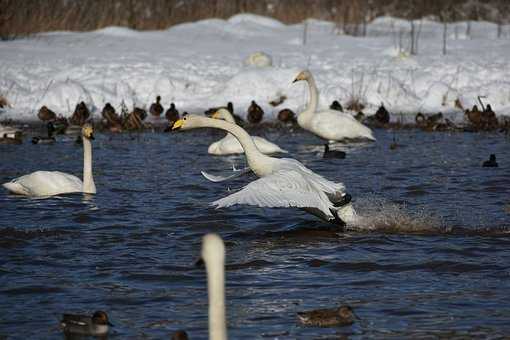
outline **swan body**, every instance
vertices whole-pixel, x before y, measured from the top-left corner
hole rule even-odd
[[[240,142],[232,134],[228,133],[224,138],[211,144],[208,149],[208,154],[220,155],[243,154],[244,150]],[[259,151],[265,154],[280,153],[286,153],[288,152],[277,145],[259,136],[251,136]],[[235,120],[228,110],[221,108],[211,117],[218,119],[223,119],[230,123],[235,124]]]
[[[356,120],[352,115],[334,110],[330,109],[317,112],[318,100],[318,91],[312,74],[308,71],[301,71],[295,79],[294,82],[305,80],[308,84],[310,92],[310,101],[305,111],[301,112],[298,116],[297,122],[303,129],[307,130],[328,141],[340,141],[352,139],[366,139],[375,141],[372,131],[367,127]]]
[[[188,115],[175,123],[173,129],[189,129],[205,127],[211,127],[225,130],[236,137],[244,149],[248,164],[251,169],[259,178],[246,186],[241,190],[212,203],[218,208],[241,204],[253,205],[263,207],[295,207],[302,208],[326,221],[342,225],[352,222],[356,219],[355,211],[346,199],[349,195],[345,194],[345,188],[343,184],[330,181],[310,170],[297,160],[289,158],[275,158],[265,155],[259,151],[253,140],[245,130],[234,124],[225,121],[193,115]]]
[[[204,236],[202,243],[202,251],[201,255],[206,267],[207,275],[209,310],[209,340],[227,340],[225,304],[225,274],[224,270],[225,262],[225,247],[223,241],[220,236],[211,233]]]
[[[93,127],[89,124],[85,124],[82,129],[82,133],[84,154],[83,182],[77,177],[73,175],[57,171],[37,171],[31,174],[25,175],[3,184],[6,189],[15,194],[30,196],[50,196],[69,193],[80,192],[92,194],[96,194],[96,189],[92,174],[92,152],[91,139],[93,139]]]

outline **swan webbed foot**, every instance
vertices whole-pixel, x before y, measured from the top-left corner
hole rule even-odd
[[[334,218],[335,219],[330,219],[329,222],[334,224],[340,227],[342,232],[346,230],[345,229],[346,223],[338,216],[338,212],[334,209],[330,209],[330,211],[332,214]]]

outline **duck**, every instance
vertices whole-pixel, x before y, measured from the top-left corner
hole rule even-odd
[[[176,330],[172,335],[171,340],[188,340],[189,338],[187,332],[183,330]]]
[[[261,122],[263,118],[264,112],[260,106],[253,100],[252,100],[247,113],[247,119],[249,123],[253,124],[257,124]]]
[[[296,116],[294,112],[290,109],[289,108],[285,108],[278,112],[277,119],[282,122],[285,123],[295,123],[296,121]]]
[[[90,116],[90,112],[88,108],[85,103],[82,101],[76,105],[74,112],[69,121],[72,125],[82,126],[88,120]]]
[[[19,137],[10,137],[9,134],[5,133],[0,137],[0,144],[15,145],[22,144],[21,134]]]
[[[342,112],[344,111],[342,105],[336,100],[334,100],[330,106],[329,108],[332,110],[334,110]]]
[[[22,132],[20,129],[13,127],[0,124],[0,136],[2,136],[2,138],[8,138],[20,140],[22,139]]]
[[[244,154],[244,150],[242,146],[236,138],[232,134],[228,133],[225,137],[218,141],[211,144],[208,149],[208,154],[219,155]],[[264,154],[282,153],[286,153],[288,152],[277,145],[259,136],[251,136],[258,150]],[[222,119],[232,124],[236,124],[235,120],[228,110],[222,108],[215,112],[211,118],[218,119]]]
[[[203,236],[202,243],[201,257],[205,265],[207,274],[208,300],[208,314],[209,336],[210,340],[227,340],[225,301],[225,247],[222,239],[218,234],[210,233]]]
[[[165,114],[165,116],[169,123],[172,124],[179,119],[179,112],[176,108],[174,103],[172,102],[167,110]]]
[[[301,127],[330,142],[342,141],[356,139],[363,139],[371,141],[376,140],[371,130],[367,127],[355,119],[352,115],[329,109],[330,110],[317,111],[318,101],[318,92],[313,75],[307,69],[299,73],[293,82],[303,81],[307,81],[310,92],[310,100],[305,111],[298,114],[298,123]]]
[[[328,142],[324,144],[324,149],[323,158],[326,159],[330,159],[334,158],[343,159],[346,157],[346,153],[342,151],[336,150],[330,150]]]
[[[89,194],[96,194],[96,188],[92,172],[92,147],[91,142],[94,138],[92,125],[87,123],[82,127],[83,153],[84,157],[83,168],[83,181],[73,175],[57,171],[38,171],[16,178],[9,182],[3,184],[3,187],[15,194],[36,197],[45,197],[68,193],[81,192]]]
[[[306,326],[326,327],[337,326],[344,326],[353,324],[357,317],[353,310],[349,305],[343,305],[338,308],[328,309],[321,309],[309,311],[302,312],[298,312],[297,316],[300,323]]]
[[[496,156],[495,154],[491,154],[489,158],[489,160],[484,161],[482,165],[484,167],[498,167],[498,164],[496,160]]]
[[[37,115],[40,120],[46,122],[55,120],[57,116],[53,111],[49,109],[45,106],[42,106],[39,110]]]
[[[227,207],[238,204],[244,204],[262,207],[290,207],[301,208],[327,222],[343,227],[348,223],[356,222],[356,213],[350,202],[350,195],[346,194],[344,184],[330,181],[306,167],[300,162],[291,158],[274,158],[260,152],[251,136],[241,127],[226,121],[191,114],[180,119],[174,124],[173,129],[185,130],[210,127],[224,130],[230,133],[240,142],[245,152],[249,170],[259,178],[253,181],[240,190],[227,196],[211,203],[218,208]]]
[[[143,121],[147,116],[147,112],[143,109],[136,107],[135,107],[133,111],[128,115],[127,116],[123,123],[123,128],[127,129],[128,130],[139,130],[143,129],[144,125],[143,126]]]
[[[54,126],[52,122],[48,122],[47,125],[47,136],[36,136],[32,138],[32,144],[51,144],[55,143],[56,140],[54,136],[55,132],[55,130]]]
[[[102,336],[106,335],[109,331],[109,327],[113,326],[110,322],[107,313],[103,311],[96,311],[91,316],[87,315],[63,314],[60,324],[61,329],[67,334],[72,334],[90,336]]]
[[[115,108],[108,102],[107,102],[103,108],[101,114],[103,118],[102,122],[104,126],[110,130],[112,132],[120,132],[122,129],[122,122],[121,118],[116,112]]]
[[[161,98],[159,95],[156,98],[156,102],[151,104],[149,111],[150,112],[152,116],[158,117],[162,114],[164,110],[162,105],[160,104]]]

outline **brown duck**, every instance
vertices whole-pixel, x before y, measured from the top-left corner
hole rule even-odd
[[[117,114],[115,109],[110,103],[106,103],[102,111],[103,123],[104,126],[113,132],[121,131],[122,129],[122,122],[121,117]]]
[[[176,108],[174,103],[171,103],[165,114],[165,116],[169,123],[171,125],[179,119],[179,112]]]
[[[278,113],[277,118],[280,121],[284,123],[293,123],[297,122],[295,113],[290,109],[286,108],[285,108]]]
[[[154,116],[159,117],[163,112],[164,111],[163,106],[160,104],[161,98],[159,95],[156,98],[156,102],[151,104],[149,111],[153,117]]]
[[[88,108],[84,102],[82,101],[76,105],[74,112],[69,121],[72,125],[76,125],[81,126],[88,120],[90,116],[90,112]]]
[[[253,124],[257,124],[261,122],[264,114],[264,112],[260,106],[253,100],[252,100],[251,104],[248,109],[247,118],[248,121]]]
[[[315,326],[322,327],[341,326],[350,325],[354,323],[354,322],[357,317],[351,307],[347,305],[342,305],[341,307],[333,309],[321,309],[297,313],[298,319],[300,323],[306,326]]]
[[[56,116],[55,112],[54,112],[46,107],[47,106],[42,106],[39,110],[37,115],[40,120],[46,122],[55,120],[57,116]]]

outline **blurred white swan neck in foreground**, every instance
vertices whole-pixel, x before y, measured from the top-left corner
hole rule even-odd
[[[225,304],[225,273],[224,269],[225,257],[225,248],[222,240],[217,234],[208,234],[203,237],[202,248],[202,258],[205,263],[207,273],[209,312],[209,340],[227,340]]]
[[[244,153],[244,149],[236,137],[229,133],[225,137],[218,141],[211,144],[208,149],[209,154],[219,155],[242,154]],[[251,136],[258,150],[264,154],[283,153],[287,153],[287,151],[282,149],[277,145],[259,136]],[[235,119],[229,111],[223,108],[221,108],[211,117],[215,119],[222,119],[232,124],[236,124]]]
[[[337,141],[349,139],[366,139],[375,141],[372,131],[367,127],[356,120],[352,115],[329,109],[317,112],[319,93],[313,76],[307,69],[298,74],[294,81],[295,82],[302,80],[306,81],[308,85],[310,94],[310,99],[305,111],[299,113],[297,120],[299,125],[304,129],[308,130],[313,133],[322,138],[331,141]]]
[[[6,189],[16,194],[31,196],[51,196],[61,194],[79,192],[94,194],[96,193],[96,188],[93,177],[92,168],[92,148],[91,139],[94,139],[93,134],[93,127],[89,124],[85,124],[82,129],[83,149],[83,181],[73,175],[57,171],[37,171],[27,175],[14,179],[10,182],[2,184]]]

